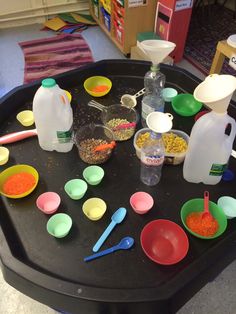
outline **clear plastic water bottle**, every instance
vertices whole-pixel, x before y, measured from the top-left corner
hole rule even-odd
[[[151,132],[149,140],[148,138],[141,149],[141,169],[140,178],[143,183],[149,186],[152,186],[158,184],[160,180],[161,176],[162,168],[164,161],[165,151],[164,144],[162,138],[162,134]]]
[[[159,67],[158,65],[152,65],[150,71],[149,71],[145,74],[144,81],[145,93],[142,100],[142,109],[141,118],[143,127],[147,127],[146,121],[147,115],[154,111],[164,112],[164,107],[165,103],[163,98],[162,95],[162,91],[164,87],[165,83],[165,76],[164,74],[160,72]]]

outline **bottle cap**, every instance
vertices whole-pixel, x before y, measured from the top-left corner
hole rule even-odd
[[[56,85],[56,81],[52,78],[49,78],[42,80],[42,86],[46,88],[50,88]]]
[[[228,169],[226,169],[223,174],[222,176],[222,180],[225,181],[229,181],[233,180],[235,175],[234,176],[234,172]]]

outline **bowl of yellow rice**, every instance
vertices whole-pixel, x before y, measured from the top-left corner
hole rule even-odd
[[[178,130],[173,129],[168,132],[162,134],[162,138],[164,143],[165,149],[165,163],[168,164],[177,165],[183,162],[185,157],[188,145],[189,139],[189,137],[185,132]],[[143,128],[136,132],[134,137],[133,144],[135,148],[137,157],[140,158],[141,156],[141,149],[144,145],[145,141],[149,139],[151,131],[149,128]]]

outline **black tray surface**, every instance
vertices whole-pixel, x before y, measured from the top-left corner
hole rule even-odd
[[[118,142],[112,157],[109,161],[102,165],[105,171],[105,178],[99,186],[89,186],[85,196],[81,200],[75,201],[69,198],[64,190],[64,185],[69,179],[82,178],[82,171],[87,165],[79,158],[76,146],[68,153],[46,152],[39,147],[37,137],[32,137],[20,142],[9,144],[10,160],[6,165],[0,167],[0,171],[14,164],[30,164],[38,170],[40,178],[38,186],[33,193],[22,199],[9,199],[1,196],[0,201],[0,255],[5,279],[27,294],[45,303],[79,313],[93,313],[93,309],[86,308],[86,302],[96,302],[97,306],[108,303],[113,304],[125,304],[139,302],[151,305],[150,312],[154,303],[161,308],[162,302],[173,301],[181,290],[189,298],[188,286],[199,278],[198,286],[205,284],[207,279],[200,279],[202,273],[211,269],[220,260],[223,268],[224,256],[233,249],[236,238],[236,226],[234,220],[229,220],[227,230],[221,237],[214,240],[206,241],[194,237],[186,231],[190,244],[189,252],[181,262],[172,266],[163,266],[150,261],[141,249],[140,238],[141,231],[146,224],[155,219],[170,219],[183,227],[180,217],[180,210],[183,203],[192,198],[202,198],[204,190],[209,189],[211,200],[216,202],[219,197],[224,195],[235,196],[235,179],[230,182],[222,182],[213,186],[187,183],[183,178],[181,165],[176,166],[164,165],[160,184],[154,187],[145,186],[140,180],[140,162],[135,153],[133,138],[124,142]],[[86,78],[93,75],[105,75],[112,80],[113,85],[110,94],[96,100],[106,106],[119,102],[124,93],[134,94],[143,87],[143,77],[151,65],[147,62],[124,60],[101,61],[55,77],[60,87],[69,90],[72,95],[72,106],[74,114],[74,130],[85,124],[92,122],[100,123],[100,111],[87,105],[93,97],[87,94],[82,86]],[[17,131],[25,130],[16,119],[16,114],[25,109],[31,109],[33,96],[41,82],[35,82],[15,89],[0,100],[0,136]],[[73,226],[68,236],[62,239],[51,237],[46,230],[46,224],[50,216],[45,215],[38,210],[35,203],[38,196],[45,191],[55,191],[60,194],[62,201],[58,211],[69,214],[73,221]],[[130,235],[135,239],[135,245],[130,251],[120,251],[88,263],[83,262],[84,257],[92,254],[92,247],[109,223],[111,216],[118,207],[127,207],[127,216],[123,222],[115,228],[101,249],[105,249],[119,242],[122,237]],[[176,67],[162,65],[161,70],[166,76],[166,87],[174,87],[180,92],[192,93],[195,87],[199,84],[199,80],[189,73]],[[94,222],[86,218],[82,211],[82,202],[91,197],[102,197],[106,202],[108,207],[103,219]],[[152,195],[155,201],[154,207],[147,215],[138,215],[130,207],[129,198],[135,191],[146,191]],[[194,117],[180,117],[173,112],[170,103],[166,103],[165,111],[174,114],[173,128],[182,130],[189,134],[194,122]],[[236,107],[232,103],[228,111],[231,116],[236,117]],[[75,309],[75,305],[84,302],[85,312]],[[236,161],[231,157],[229,167],[235,169]],[[141,96],[138,100],[137,109],[140,115],[141,103]],[[68,300],[68,306],[59,301],[60,297]],[[172,309],[182,305],[176,303]],[[38,293],[34,294],[34,285]],[[192,287],[192,294],[197,290]],[[234,257],[224,263],[229,263]],[[141,128],[140,121],[137,128]]]

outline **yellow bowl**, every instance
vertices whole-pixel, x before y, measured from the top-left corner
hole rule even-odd
[[[12,166],[6,169],[0,173],[0,194],[1,194],[9,198],[15,198],[13,199],[22,198],[30,194],[36,187],[38,183],[39,177],[39,175],[36,169],[31,166],[27,165],[14,165],[16,166]],[[11,176],[23,172],[25,172],[34,176],[35,180],[35,183],[32,188],[21,194],[17,194],[15,195],[11,194],[7,194],[3,192],[3,186],[7,179]]]
[[[66,90],[64,90],[69,100],[70,103],[72,99],[72,96],[70,92]]]
[[[110,90],[112,86],[112,84],[111,80],[106,77],[102,76],[92,76],[94,77],[90,77],[84,81],[84,87],[87,93],[95,97],[101,97],[109,93]],[[107,86],[107,89],[103,91],[94,91],[93,89],[99,86],[105,86],[103,85]]]
[[[34,124],[34,116],[32,111],[30,110],[25,110],[20,112],[19,112],[16,117],[19,122],[24,126],[26,127],[30,126]]]
[[[105,202],[102,199],[94,197],[94,198],[87,199],[84,203],[82,207],[82,209],[84,213],[90,220],[94,220],[95,221],[101,219],[105,212],[107,207]]]
[[[9,159],[9,151],[6,147],[0,146],[0,165],[3,165],[7,163]]]

